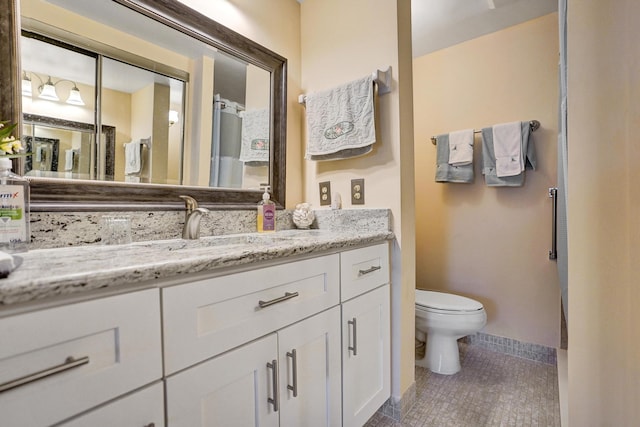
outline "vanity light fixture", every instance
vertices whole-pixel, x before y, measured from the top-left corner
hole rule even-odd
[[[68,99],[65,101],[69,104],[82,106],[85,105],[80,95],[80,92],[74,82],[74,86],[70,91]]]
[[[55,86],[52,81],[49,75],[47,82],[42,85],[38,87],[39,94],[39,98],[52,101],[59,101],[59,98],[56,93]]]
[[[22,82],[22,86],[21,84],[22,90],[22,95],[25,96],[31,97],[32,95],[32,87],[31,80],[27,74],[26,71],[23,71]]]
[[[32,88],[30,74],[38,79],[42,83],[38,86],[39,98],[52,101],[60,101],[56,91],[56,85],[57,85],[63,82],[68,82],[73,85],[65,102],[69,104],[81,106],[85,105],[80,94],[80,92],[75,82],[67,79],[61,79],[54,82],[49,75],[45,83],[37,74],[23,71],[22,84],[22,96],[32,96]]]
[[[173,110],[169,110],[169,126],[173,126],[179,119],[178,111]]]

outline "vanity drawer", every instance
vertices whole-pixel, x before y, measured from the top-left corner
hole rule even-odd
[[[57,307],[0,319],[0,391],[0,412],[3,425],[18,426],[45,426],[68,418],[161,378],[161,343],[159,289],[153,289]]]
[[[153,385],[127,396],[118,399],[108,404],[62,424],[60,427],[114,426],[123,427],[162,427],[165,425],[164,420],[164,388],[162,382],[158,382]]]
[[[166,375],[170,374],[328,308],[339,304],[339,255],[336,254],[243,272],[170,287],[163,289],[164,358]]]
[[[347,251],[341,253],[341,301],[345,301],[389,282],[389,243],[383,243],[378,245]]]

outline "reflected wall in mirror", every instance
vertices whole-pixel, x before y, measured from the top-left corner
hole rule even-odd
[[[140,202],[175,203],[173,196],[188,192],[203,202],[238,206],[253,205],[260,197],[259,185],[266,183],[272,186],[274,201],[284,205],[286,106],[286,59],[220,25],[174,0],[98,0],[90,2],[63,0],[21,0],[23,29],[41,39],[56,40],[55,44],[92,60],[94,79],[86,79],[74,74],[81,67],[72,62],[69,70],[58,68],[64,55],[48,54],[42,47],[31,51],[24,41],[23,69],[31,84],[32,96],[23,100],[24,113],[57,119],[93,124],[96,130],[106,125],[116,127],[116,141],[112,152],[108,152],[102,138],[93,138],[88,179],[104,182],[67,181],[69,174],[63,172],[61,180],[36,178],[32,182],[33,207],[38,210],[38,203],[115,203]],[[117,79],[131,84],[135,76],[134,70],[152,74],[152,94],[135,103],[133,92],[116,88]],[[58,94],[59,101],[48,101],[49,109],[39,95],[50,80]],[[127,170],[127,151],[137,153],[133,163],[142,165],[138,173]],[[78,96],[85,105],[69,105],[64,101],[72,94]],[[126,183],[180,184],[189,188],[171,185],[155,186],[136,185]],[[110,175],[106,169],[109,155],[113,160],[113,170]],[[140,150],[127,150],[127,143],[142,146]],[[51,58],[48,64],[37,64],[37,59]],[[110,17],[117,17],[117,25],[109,27]],[[84,120],[96,110],[95,120]],[[60,147],[59,164],[63,164],[63,151]],[[153,118],[145,121],[140,118],[145,115]],[[115,74],[108,72],[109,68],[116,68]],[[174,86],[183,86],[174,93]]]

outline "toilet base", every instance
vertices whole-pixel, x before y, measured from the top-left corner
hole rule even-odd
[[[456,339],[452,337],[440,336],[427,334],[427,339],[425,355],[423,359],[417,359],[414,365],[426,368],[435,373],[445,375],[453,375],[461,370],[458,344]]]

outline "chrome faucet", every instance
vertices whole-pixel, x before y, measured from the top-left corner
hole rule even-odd
[[[197,202],[193,197],[182,195],[180,196],[185,202],[185,220],[182,235],[182,239],[198,239],[200,232],[200,222],[202,215],[207,213],[210,211],[205,208],[199,207]]]

